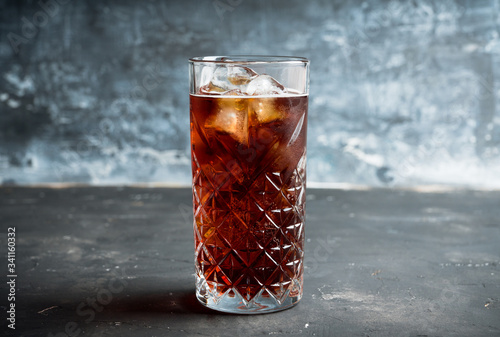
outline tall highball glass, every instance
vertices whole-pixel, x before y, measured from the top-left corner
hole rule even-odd
[[[299,57],[259,56],[214,56],[189,59],[190,81],[190,113],[195,255],[196,296],[203,305],[219,311],[248,314],[271,312],[288,308],[300,302],[303,291],[306,160],[306,139],[309,77],[309,60]]]

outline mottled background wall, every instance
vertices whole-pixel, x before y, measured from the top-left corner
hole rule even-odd
[[[100,184],[150,182],[190,184],[187,57],[220,54],[278,54],[306,56],[312,61],[308,151],[308,181],[313,182],[353,183],[381,186],[432,184],[436,183],[482,187],[500,187],[500,105],[498,84],[500,80],[500,0],[329,1],[272,0],[95,1],[39,0],[33,1],[0,1],[0,179],[1,183],[78,182]]]

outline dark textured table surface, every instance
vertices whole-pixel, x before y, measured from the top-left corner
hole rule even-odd
[[[34,188],[2,187],[0,193],[2,278],[0,299],[2,328],[8,335],[23,336],[294,336],[500,336],[500,192],[466,191],[431,192],[387,189],[352,190],[308,190],[304,297],[299,305],[286,311],[264,315],[246,316],[222,314],[205,309],[198,304],[194,296],[193,243],[190,190],[186,188],[81,187],[59,188]],[[7,328],[8,306],[7,233],[9,227],[16,227],[15,330]]]

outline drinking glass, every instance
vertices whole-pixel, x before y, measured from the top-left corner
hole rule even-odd
[[[288,308],[300,302],[303,291],[304,234],[306,167],[306,139],[309,74],[309,60],[299,57],[261,56],[209,56],[189,59],[190,79],[190,118],[196,283],[196,296],[203,305],[219,311],[248,314],[271,312]]]

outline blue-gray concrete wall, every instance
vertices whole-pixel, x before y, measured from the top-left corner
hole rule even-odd
[[[275,54],[305,56],[311,60],[311,74],[308,152],[308,181],[365,184],[376,186],[411,185],[440,183],[487,187],[500,186],[500,120],[498,86],[500,78],[500,0],[331,1],[269,0],[98,1],[42,0],[40,1],[0,1],[0,183],[78,182],[102,184],[147,182],[190,183],[187,59],[192,56],[231,54]]]

